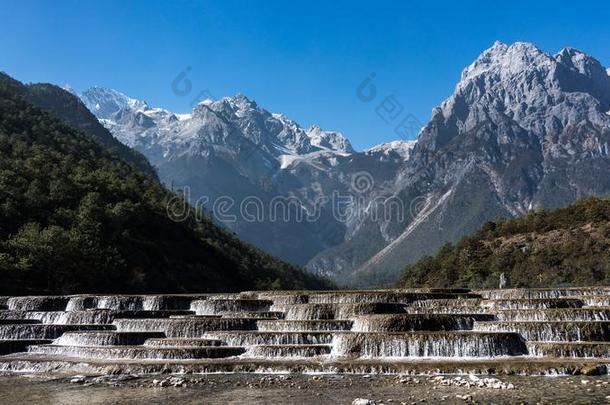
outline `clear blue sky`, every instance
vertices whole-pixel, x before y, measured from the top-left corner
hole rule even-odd
[[[432,109],[451,93],[462,69],[497,39],[505,42],[528,41],[553,54],[565,46],[576,47],[596,57],[606,66],[610,65],[610,2],[564,1],[505,1],[501,2],[443,1],[408,3],[404,1],[231,1],[168,2],[152,1],[53,1],[3,0],[0,10],[0,69],[22,81],[68,84],[80,91],[92,85],[112,87],[149,103],[179,112],[187,112],[192,99],[201,91],[208,90],[215,98],[242,92],[271,111],[284,113],[304,126],[318,122],[323,128],[343,131],[358,149],[398,138],[391,127],[375,114],[375,106],[384,96],[394,95],[407,113],[426,123]],[[356,87],[371,71],[376,73],[377,100],[366,104],[356,97]],[[186,67],[193,89],[187,97],[174,94],[170,84]]]

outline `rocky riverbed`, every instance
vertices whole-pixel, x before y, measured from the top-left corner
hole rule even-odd
[[[576,376],[564,377],[527,377],[507,376],[502,378],[467,376],[433,376],[319,375],[245,374],[173,375],[169,376],[159,375],[58,376],[18,375],[0,375],[0,403],[10,403],[47,404],[51,403],[78,404],[181,403],[195,403],[218,404],[230,403],[253,404],[284,403],[295,404],[353,404],[360,405],[383,404],[434,404],[438,403],[459,404],[471,403],[518,404],[597,404],[610,403],[610,380],[607,376],[595,377]]]

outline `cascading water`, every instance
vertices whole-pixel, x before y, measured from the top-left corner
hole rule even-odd
[[[166,334],[159,332],[126,332],[104,331],[98,332],[68,332],[54,340],[53,344],[63,346],[76,346],[80,347],[95,346],[107,346],[116,345],[120,346],[127,345],[131,346],[144,344],[147,340],[155,338],[164,338]]]
[[[333,332],[272,332],[250,331],[221,331],[217,332],[210,332],[205,335],[208,338],[217,339],[225,343],[230,346],[244,346],[246,347],[258,345],[312,345],[331,344],[333,337]]]
[[[246,353],[247,356],[265,358],[301,358],[314,357],[328,355],[331,353],[331,345],[306,345],[301,344],[297,345],[256,345],[249,348]]]
[[[421,369],[463,372],[465,365],[478,364],[479,370],[506,369],[512,372],[526,372],[536,365],[545,370],[573,370],[575,358],[588,361],[583,366],[603,367],[610,358],[610,289],[605,286],[579,289],[487,290],[473,293],[466,290],[426,289],[351,291],[279,291],[184,295],[80,295],[70,296],[0,297],[0,356],[0,366],[1,370],[31,370],[48,361],[49,368],[78,364],[80,368],[91,358],[99,365],[108,360],[112,371],[131,370],[136,364],[148,371],[192,372],[278,370],[282,367],[294,370],[326,370],[346,372],[414,372]]]
[[[207,300],[198,300],[191,303],[190,309],[198,315],[218,315],[229,312],[252,311],[269,311],[273,302],[268,300],[246,299],[237,299],[233,300],[227,299],[209,299]]]
[[[217,330],[251,330],[256,328],[256,320],[243,318],[197,318],[176,319],[118,319],[113,322],[118,331],[125,332],[133,331],[138,332],[163,332],[169,337],[201,337],[207,332]]]
[[[220,346],[224,345],[222,341],[218,339],[200,338],[147,338],[143,344],[149,347],[188,347],[211,346]]]
[[[595,295],[606,296],[610,293],[610,287],[583,287],[581,288],[565,288],[543,289],[511,289],[489,290],[473,291],[478,294],[479,294],[486,299],[509,299],[513,300],[518,299],[549,299],[558,298],[579,297]]]
[[[241,355],[246,349],[233,347],[225,347],[221,346],[217,347],[181,347],[177,348],[139,347],[104,346],[94,347],[65,346],[49,345],[35,345],[29,347],[29,352],[39,354],[97,359],[119,360],[179,360],[209,358],[222,358]]]
[[[406,306],[404,304],[386,303],[321,303],[317,304],[274,305],[286,313],[285,320],[315,320],[348,319],[359,315],[374,314],[392,314],[405,313]]]
[[[352,330],[356,332],[392,332],[415,331],[438,331],[461,330],[471,330],[475,320],[494,320],[494,315],[460,315],[438,314],[401,314],[399,315],[369,315],[359,316],[355,319]]]
[[[610,343],[606,342],[528,342],[527,347],[530,355],[538,357],[556,357],[579,358],[610,358]]]
[[[485,300],[481,302],[481,307],[497,310],[520,309],[539,309],[562,308],[580,308],[585,304],[581,299],[569,298],[553,298],[545,299],[547,298],[534,299],[526,298],[524,299],[503,299]]]
[[[194,296],[164,296],[155,295],[151,296],[101,296],[97,298],[96,308],[101,309],[127,310],[134,311],[148,311],[171,310],[189,310],[192,302],[196,299],[202,299],[206,297]]]
[[[285,315],[283,311],[242,311],[238,312],[226,312],[221,315],[222,318],[249,318],[258,319],[275,320],[284,319]]]
[[[610,294],[606,295],[596,295],[584,296],[580,298],[584,303],[585,305],[598,307],[599,306],[603,306],[607,307],[610,306]]]
[[[405,304],[410,303],[416,300],[423,300],[431,298],[454,298],[459,297],[455,294],[443,293],[411,292],[367,291],[354,291],[350,292],[342,292],[324,293],[310,294],[308,303],[401,303]]]
[[[112,325],[53,325],[31,324],[11,324],[7,325],[0,325],[0,339],[5,340],[32,339],[54,339],[69,331],[84,331],[88,330],[92,331],[105,330],[110,330],[114,328]]]
[[[501,332],[513,332],[518,333],[525,339],[529,341],[545,341],[549,342],[556,341],[562,342],[569,341],[606,341],[610,340],[610,322],[604,321],[595,321],[591,322],[583,321],[496,321],[492,322],[475,322],[474,326],[474,330],[478,331]]]
[[[537,309],[515,310],[501,310],[496,313],[497,319],[503,321],[605,321],[610,320],[610,308],[564,308],[559,309]]]
[[[527,350],[524,342],[517,334],[511,333],[439,332],[413,332],[411,333],[361,333],[337,334],[333,340],[333,349],[332,354],[336,356],[352,356],[370,358],[424,357],[431,358],[437,357],[444,358],[455,357],[460,358],[481,357],[514,356],[526,354]]]
[[[53,311],[55,310],[60,311],[65,310],[70,299],[69,297],[53,296],[33,296],[31,297],[13,297],[8,299],[6,305],[9,310],[34,311]]]
[[[261,331],[277,331],[275,332],[283,331],[288,332],[311,331],[339,331],[350,330],[353,322],[349,320],[310,320],[302,321],[280,320],[261,320],[257,322],[258,329]]]

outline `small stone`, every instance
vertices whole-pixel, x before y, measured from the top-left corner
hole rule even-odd
[[[86,380],[86,376],[82,375],[76,375],[71,378],[70,383],[76,384],[77,383],[84,383]]]
[[[369,399],[363,398],[357,398],[352,401],[352,405],[374,405],[375,403],[374,401]]]

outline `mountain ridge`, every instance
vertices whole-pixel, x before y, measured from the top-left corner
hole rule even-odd
[[[209,202],[206,209],[214,212],[214,202],[230,196],[234,209],[230,214],[235,220],[219,220],[242,237],[269,252],[293,263],[304,265],[316,254],[338,243],[349,234],[352,225],[333,216],[332,202],[322,206],[316,202],[324,198],[330,199],[334,191],[346,197],[360,197],[360,193],[352,191],[352,177],[361,172],[379,173],[372,183],[382,186],[388,181],[388,176],[408,153],[409,148],[399,144],[395,151],[388,145],[384,149],[356,152],[343,134],[335,131],[325,131],[315,124],[305,129],[283,114],[270,113],[242,94],[215,100],[203,100],[189,114],[177,115],[161,108],[150,108],[148,104],[112,90],[93,88],[82,93],[81,97],[92,111],[99,110],[98,118],[120,140],[144,154],[158,170],[161,178],[166,184],[181,189],[188,188],[193,202],[203,199]],[[244,218],[239,208],[241,202],[253,199],[260,201],[266,211],[273,211],[277,197],[297,202],[300,207],[292,206],[289,221],[275,221],[269,218],[253,223]],[[319,209],[319,221],[296,220]],[[382,170],[373,167],[378,161]],[[261,240],[261,235],[266,235],[269,240]],[[268,218],[275,212],[266,212]],[[320,274],[329,274],[321,269]]]
[[[180,187],[196,184],[195,195],[216,198],[224,192],[237,201],[252,195],[267,204],[275,197],[297,197],[304,210],[311,209],[316,198],[344,194],[363,203],[364,208],[353,203],[348,207],[356,212],[377,212],[376,202],[385,199],[400,199],[404,216],[383,221],[363,214],[358,219],[336,220],[330,207],[323,207],[322,220],[315,224],[280,224],[268,222],[254,225],[238,221],[228,226],[246,239],[290,261],[305,264],[310,271],[334,277],[351,285],[361,286],[394,282],[406,264],[432,253],[446,242],[454,241],[475,230],[486,221],[523,215],[535,208],[563,206],[580,197],[606,194],[610,189],[610,180],[603,176],[610,167],[608,152],[610,120],[610,79],[608,71],[598,60],[569,46],[552,55],[529,43],[519,42],[509,45],[497,41],[464,69],[452,95],[433,109],[431,119],[419,133],[417,142],[396,141],[360,152],[353,151],[343,134],[321,149],[312,143],[307,131],[285,116],[269,113],[242,95],[204,103],[172,125],[179,127],[198,113],[201,126],[172,132],[176,137],[165,143],[146,128],[146,118],[131,114],[104,123],[115,135],[139,133],[130,142],[150,159],[166,183],[169,178]],[[352,178],[366,172],[371,187],[362,192],[353,189]],[[331,140],[333,131],[322,131]],[[270,240],[261,241],[260,235],[268,235]]]

